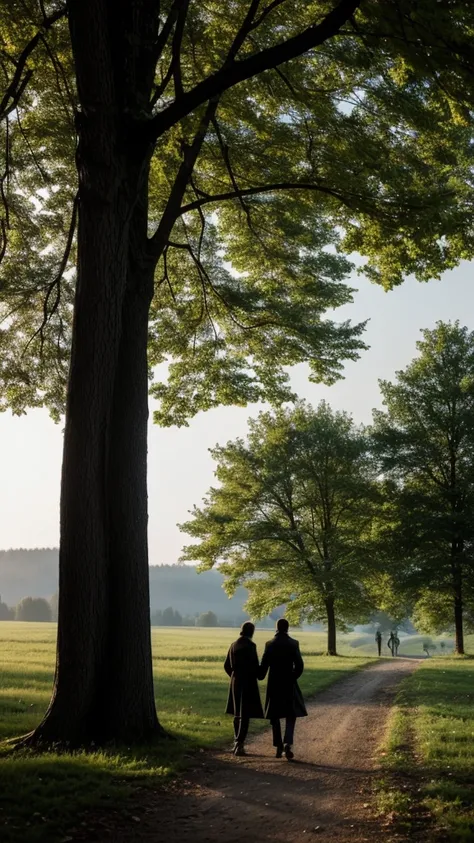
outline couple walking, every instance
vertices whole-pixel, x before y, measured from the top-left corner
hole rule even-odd
[[[223,668],[231,679],[226,713],[234,715],[234,754],[240,756],[245,754],[244,746],[248,731],[250,718],[262,719],[264,717],[270,720],[273,733],[273,744],[276,748],[276,757],[281,758],[283,754],[290,761],[294,756],[292,749],[296,717],[306,717],[307,713],[297,681],[303,672],[304,664],[297,641],[288,635],[289,625],[287,620],[283,618],[277,622],[277,630],[273,639],[267,642],[261,664],[259,664],[256,646],[252,639],[255,630],[254,623],[246,622],[242,626],[239,638],[231,645]],[[269,672],[264,715],[257,681],[266,677]],[[280,718],[286,720],[284,737],[282,738]]]

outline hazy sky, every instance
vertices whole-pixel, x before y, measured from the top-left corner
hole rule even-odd
[[[458,269],[445,275],[443,281],[421,284],[410,281],[388,294],[361,278],[353,282],[359,289],[354,304],[337,311],[340,317],[360,321],[370,318],[365,338],[370,348],[358,362],[347,365],[345,380],[329,388],[309,383],[304,365],[295,369],[292,381],[299,394],[315,404],[324,397],[336,408],[349,410],[357,421],[370,421],[372,408],[380,404],[378,378],[392,378],[396,370],[404,367],[416,353],[415,344],[421,328],[432,328],[438,320],[458,319],[474,330],[474,303],[473,264],[465,264]],[[245,408],[222,408],[200,415],[185,429],[160,429],[150,424],[149,449],[149,539],[151,564],[177,561],[184,538],[175,524],[185,519],[193,504],[199,502],[213,480],[213,464],[207,448],[246,433],[246,418],[257,413],[256,405]],[[0,548],[57,546],[59,537],[58,526],[59,486],[62,440],[61,428],[51,421],[46,411],[35,410],[20,419],[7,414],[0,415]]]

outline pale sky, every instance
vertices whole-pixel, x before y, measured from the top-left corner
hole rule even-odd
[[[370,422],[372,408],[380,405],[378,378],[392,379],[395,371],[406,366],[416,352],[415,344],[422,328],[432,328],[438,320],[458,320],[474,330],[474,286],[472,279],[474,265],[466,263],[456,270],[445,274],[443,281],[421,284],[410,280],[389,294],[360,277],[352,284],[359,287],[354,304],[337,311],[341,319],[349,318],[356,322],[370,318],[365,339],[370,348],[358,362],[347,365],[344,380],[329,388],[308,383],[305,366],[295,368],[292,379],[296,391],[314,404],[324,398],[336,408],[350,411],[357,422]],[[247,419],[257,414],[259,408],[254,405],[247,408],[222,408],[199,414],[187,428],[162,429],[150,424],[149,447],[149,530],[150,564],[175,563],[187,538],[179,533],[176,523],[185,520],[194,503],[198,504],[213,481],[214,465],[207,448],[245,434]],[[36,410],[21,418],[0,413],[0,549],[15,547],[52,547],[58,544],[59,487],[62,440],[61,426],[51,421],[46,410]]]

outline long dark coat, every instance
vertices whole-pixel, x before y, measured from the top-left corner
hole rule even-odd
[[[269,720],[290,717],[302,717],[307,715],[303,697],[297,681],[303,672],[304,664],[299,647],[299,642],[291,637],[286,633],[277,633],[271,641],[267,642],[261,664],[259,678],[263,680],[269,670],[265,708],[265,716]]]
[[[261,719],[264,717],[258,685],[259,662],[255,643],[249,638],[241,635],[230,647],[223,667],[231,679],[227,704],[226,713],[235,716],[247,718],[257,718]]]

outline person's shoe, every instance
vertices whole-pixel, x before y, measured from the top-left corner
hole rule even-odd
[[[294,759],[294,754],[291,749],[291,746],[287,744],[284,748],[284,752],[286,759],[290,761]]]
[[[276,758],[282,758],[283,752],[283,746],[280,746],[276,748]]]
[[[234,755],[238,757],[245,756],[246,754],[245,749],[243,744],[236,744],[234,751]]]

